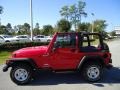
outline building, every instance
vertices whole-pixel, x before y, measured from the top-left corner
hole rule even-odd
[[[115,26],[114,29],[115,32],[118,37],[120,37],[120,26]]]

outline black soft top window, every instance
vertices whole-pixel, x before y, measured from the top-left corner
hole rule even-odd
[[[78,42],[80,50],[80,51],[89,52],[93,52],[98,51],[98,46],[101,45],[100,36],[97,34],[84,34],[80,33],[78,36],[79,39]]]

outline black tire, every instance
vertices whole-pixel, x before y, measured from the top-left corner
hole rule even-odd
[[[47,42],[50,42],[50,40],[47,40]]]
[[[103,70],[101,64],[100,64],[93,62],[87,62],[83,67],[82,72],[83,78],[88,81],[91,82],[95,82],[101,79]]]
[[[32,70],[31,67],[29,67],[28,65],[25,64],[19,64],[13,67],[12,68],[10,73],[10,77],[13,82],[16,83],[17,85],[24,85],[28,83],[31,81],[31,78],[32,78]],[[23,78],[22,76],[24,71],[24,77],[25,77],[25,80],[22,80]],[[22,74],[21,76],[20,75],[18,75],[18,73],[17,72],[21,72]],[[20,71],[20,70],[22,70]],[[27,73],[27,74],[26,74]],[[18,77],[19,76],[19,77]],[[16,77],[17,77],[17,78]],[[19,79],[19,80],[18,79]],[[20,79],[21,79],[21,80]]]
[[[40,41],[42,40],[38,39],[39,42],[42,42]]]

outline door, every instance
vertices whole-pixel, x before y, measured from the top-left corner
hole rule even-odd
[[[73,34],[64,34],[66,35],[62,34],[58,35],[54,44],[54,46],[53,50],[51,54],[51,64],[54,70],[55,69],[59,70],[66,69],[75,69],[79,61],[79,57],[76,47],[76,35],[75,33]]]
[[[43,36],[42,34],[40,38],[41,42],[46,42],[44,34]]]
[[[28,37],[26,36],[20,36],[18,37],[20,42],[29,42],[30,41]]]

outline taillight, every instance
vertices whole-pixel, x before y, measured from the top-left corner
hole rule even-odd
[[[107,56],[109,55],[105,53],[103,56],[105,58],[109,57]]]
[[[107,57],[111,58],[111,53],[106,53],[102,56],[105,58],[109,58]]]
[[[111,59],[111,53],[109,53],[110,57]]]

